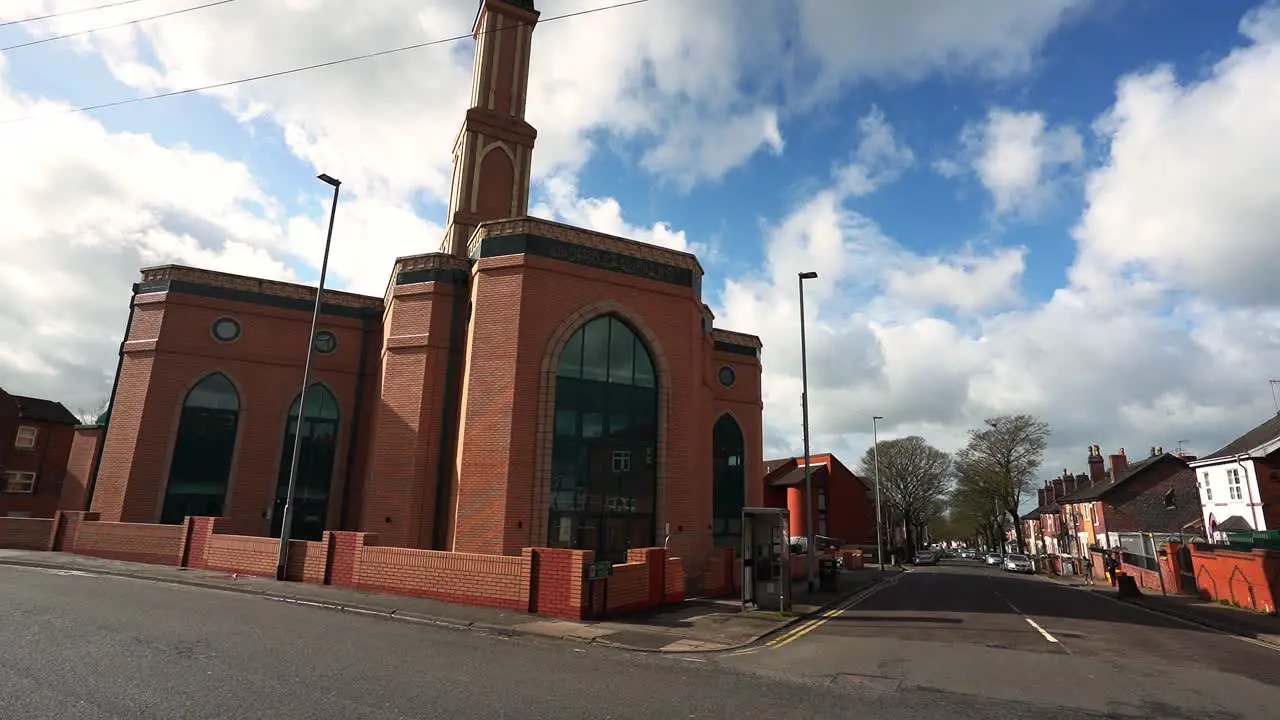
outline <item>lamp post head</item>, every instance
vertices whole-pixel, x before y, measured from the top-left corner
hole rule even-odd
[[[323,173],[317,176],[319,180],[335,188],[340,187],[341,181],[327,174]]]
[[[884,417],[882,416],[873,416],[873,420],[877,420],[884,419]]]
[[[798,277],[802,280],[812,279],[816,279],[818,276],[817,272],[813,271],[809,271],[807,272],[800,272]]]

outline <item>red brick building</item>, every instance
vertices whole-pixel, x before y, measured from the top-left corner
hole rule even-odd
[[[855,474],[832,454],[810,455],[810,478],[813,490],[811,512],[805,513],[805,473],[804,458],[785,458],[765,461],[762,491],[765,507],[788,508],[792,537],[806,537],[808,517],[816,518],[815,534],[836,538],[850,545],[876,546],[876,524],[874,486],[871,482]]]
[[[0,516],[48,518],[61,508],[61,499],[68,458],[79,421],[62,403],[42,399],[11,395],[0,389]]]
[[[185,516],[220,516],[219,532],[278,537],[308,340],[316,350],[313,383],[307,390],[293,537],[315,539],[325,528],[376,532],[380,545],[516,556],[526,547],[578,548],[620,561],[628,550],[668,543],[695,578],[716,544],[735,544],[743,504],[759,504],[762,443],[759,338],[716,328],[701,295],[703,267],[689,254],[526,216],[535,131],[524,119],[530,44],[538,15],[529,0],[483,0],[476,21],[477,48],[472,100],[455,143],[453,192],[441,251],[397,259],[382,298],[325,290],[318,333],[307,338],[315,288],[175,266],[147,268],[136,285],[101,457],[92,478],[92,508],[105,521],[178,524]]]

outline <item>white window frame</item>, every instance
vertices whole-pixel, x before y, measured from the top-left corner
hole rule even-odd
[[[1243,485],[1239,469],[1237,468],[1227,468],[1229,499],[1235,501],[1239,501],[1244,499]]]
[[[39,432],[37,427],[32,425],[22,425],[17,428],[13,447],[23,449],[34,449]]]
[[[1203,487],[1206,501],[1212,502],[1213,498],[1209,472],[1205,471],[1203,474]]]
[[[35,489],[36,477],[36,473],[25,471],[8,471],[3,473],[4,483],[3,489],[6,494],[33,494]]]
[[[629,450],[619,450],[615,449],[612,453],[611,463],[613,473],[620,473],[629,472],[631,468],[631,454]]]

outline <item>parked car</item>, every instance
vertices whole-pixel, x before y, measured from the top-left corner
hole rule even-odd
[[[985,565],[992,566],[999,566],[1001,563],[1001,558],[999,554],[994,552],[989,552],[984,556],[983,561]]]
[[[936,565],[938,562],[938,552],[926,549],[917,551],[912,562],[916,565]]]
[[[1003,568],[1006,572],[1034,573],[1034,566],[1029,557],[1021,554],[1010,554],[1004,559]]]

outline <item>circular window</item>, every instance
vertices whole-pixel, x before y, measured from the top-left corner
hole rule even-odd
[[[332,332],[325,330],[317,332],[314,342],[314,349],[321,354],[329,354],[333,352],[337,349],[337,338]]]
[[[718,378],[723,387],[730,387],[736,382],[736,375],[732,367],[728,366],[722,366],[718,372]]]
[[[229,317],[224,317],[215,320],[211,327],[211,332],[214,338],[221,342],[231,342],[239,338],[241,331],[241,324],[236,320]]]

